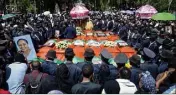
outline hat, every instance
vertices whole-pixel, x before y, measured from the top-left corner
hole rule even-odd
[[[128,58],[126,54],[124,53],[119,53],[115,58],[114,60],[116,63],[123,64],[127,62],[128,60]]]
[[[140,64],[140,60],[141,60],[139,56],[137,54],[133,55],[133,56],[129,58],[130,62],[131,62],[138,65]]]
[[[173,57],[173,53],[171,51],[167,50],[163,50],[160,55],[162,58],[168,59]]]
[[[100,54],[101,56],[107,59],[113,58],[112,57],[112,56],[108,51],[107,49],[103,49]]]
[[[87,48],[84,53],[84,57],[93,57],[95,54],[93,49],[89,48]]]
[[[156,55],[153,51],[147,48],[144,48],[142,52],[140,53],[144,56],[147,56],[149,58],[154,58]]]
[[[70,56],[74,56],[75,54],[72,48],[67,48],[65,51],[65,55]]]
[[[175,44],[169,39],[165,39],[163,42],[163,47],[167,49],[169,49]]]
[[[56,55],[56,51],[52,50],[49,50],[46,55],[47,58],[52,58],[53,59],[57,58]]]

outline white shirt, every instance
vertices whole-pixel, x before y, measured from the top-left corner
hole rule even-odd
[[[13,94],[18,94],[22,93],[24,89],[22,88],[24,87],[23,83],[24,77],[26,73],[27,69],[27,67],[26,63],[23,63],[15,62],[6,67],[6,75],[7,81],[6,81],[8,85],[9,89],[9,92]]]
[[[129,80],[123,79],[117,79],[115,80],[119,83],[120,89],[119,95],[120,94],[134,94],[137,90],[137,89],[134,83],[130,82]],[[103,88],[102,94],[106,94],[105,90]]]
[[[117,79],[115,80],[119,83],[120,89],[119,95],[120,94],[134,94],[137,90],[136,86],[135,85],[135,84],[128,80],[124,79]]]

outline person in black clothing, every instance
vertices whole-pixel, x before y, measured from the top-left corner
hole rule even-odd
[[[99,80],[99,84],[103,86],[105,82],[111,80],[115,79],[116,78],[111,78],[110,75],[110,69],[108,65],[107,64],[103,64],[100,66],[99,73],[99,78],[98,76]]]
[[[69,72],[70,72],[69,76],[69,80],[70,78],[71,80],[72,85],[74,85],[81,81],[81,77],[82,73],[81,75],[81,70],[77,65],[72,62],[74,61],[72,61],[75,55],[75,54],[72,48],[68,48],[65,50],[65,54],[66,62],[65,63],[68,68]]]
[[[69,78],[69,75],[70,73],[66,65],[64,64],[59,64],[61,65],[57,66],[56,75],[56,81],[58,85],[59,90],[60,90],[65,93],[70,94],[71,94],[71,89],[73,85],[73,83],[72,85],[70,81],[72,80]]]
[[[92,61],[92,60],[95,55],[94,50],[90,48],[87,48],[84,53],[84,60],[85,58],[84,62],[80,62],[76,64],[81,70],[82,68],[85,64],[93,64]]]
[[[130,68],[131,72],[131,76],[130,81],[134,83],[135,84],[137,88],[139,88],[139,84],[138,83],[140,79],[139,80],[139,75],[142,71],[140,68],[140,62],[141,58],[137,55],[133,55],[129,60],[131,65],[132,65],[131,70]]]
[[[57,83],[58,84],[56,81],[54,76],[49,75],[47,76],[42,80],[41,81],[40,85],[39,86],[38,92],[41,94],[46,94],[53,90],[59,90],[58,87]]]
[[[94,66],[94,80],[97,84],[97,82],[101,84],[102,85],[104,85],[104,81],[105,83],[106,81],[116,79],[118,74],[118,70],[117,69],[114,65],[110,64],[109,59],[113,58],[112,57],[112,56],[108,51],[107,49],[103,49],[100,54],[102,62],[100,63],[102,64],[96,64],[92,65]]]
[[[140,65],[141,70],[145,71],[149,71],[154,79],[157,77],[158,71],[158,65],[154,62],[153,61],[156,56],[156,55],[153,51],[148,48],[144,48],[143,50],[142,57],[145,62],[144,63]]]
[[[54,63],[54,59],[56,59],[57,58],[56,53],[57,52],[53,50],[49,50],[46,55],[47,60],[43,62],[41,66],[44,73],[49,73],[47,74],[55,76],[57,64]]]
[[[98,84],[93,83],[90,81],[93,75],[93,70],[94,72],[93,66],[90,64],[85,64],[82,69],[83,77],[83,81],[82,82],[77,84],[72,87],[72,93],[75,94],[101,94],[102,89],[100,85]]]
[[[115,80],[109,80],[111,81],[107,81],[104,86],[104,90],[106,94],[119,94],[120,92],[120,87],[119,83]]]

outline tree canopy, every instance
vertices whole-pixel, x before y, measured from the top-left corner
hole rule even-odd
[[[0,3],[0,10],[5,10],[3,5],[16,5],[19,11],[23,13],[32,12],[36,12],[41,13],[41,12],[49,10],[49,11],[54,12],[55,8],[55,5],[58,4],[59,8],[59,10],[63,11],[64,10],[70,10],[74,5],[74,3],[79,2],[83,2],[86,6],[88,8],[91,10],[106,10],[114,8],[117,9],[127,9],[133,7],[137,8],[143,5],[148,4],[152,5],[153,6],[159,11],[167,11],[168,9],[176,11],[176,0],[1,0]],[[169,9],[169,2],[172,1],[172,2]]]

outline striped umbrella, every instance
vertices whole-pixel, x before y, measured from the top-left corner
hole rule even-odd
[[[158,12],[153,6],[149,5],[146,5],[141,7],[137,10],[136,11],[137,16],[141,18],[142,19],[149,19],[155,14]]]
[[[88,17],[89,10],[85,7],[82,5],[78,5],[74,7],[73,7],[71,11],[70,10],[70,14],[72,18],[73,19],[83,19]]]

